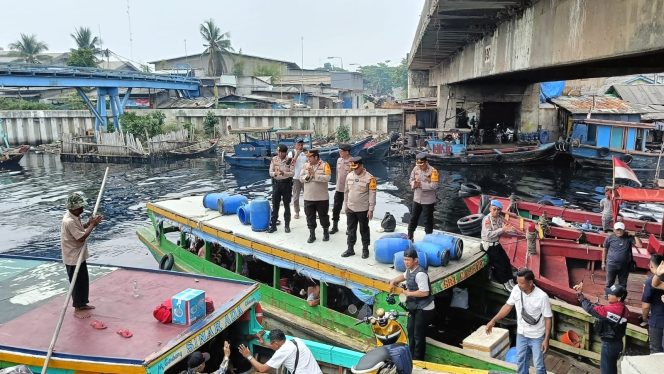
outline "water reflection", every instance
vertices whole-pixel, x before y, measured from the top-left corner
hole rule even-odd
[[[106,218],[92,237],[91,246],[95,261],[136,266],[155,267],[155,262],[135,236],[136,227],[147,224],[144,206],[148,201],[226,190],[236,191],[250,197],[269,196],[271,185],[267,171],[224,168],[218,157],[143,165],[110,165],[109,177],[100,212]],[[90,201],[89,211],[94,203],[106,164],[88,164],[62,163],[54,155],[30,153],[22,160],[20,169],[0,171],[0,234],[4,239],[0,244],[0,252],[51,257],[60,257],[59,232],[65,198],[72,191],[83,191]],[[559,196],[579,206],[593,209],[597,207],[595,187],[611,184],[611,172],[595,170],[571,170],[540,165],[533,167],[467,167],[440,169],[441,184],[434,216],[437,229],[457,231],[456,220],[469,213],[457,195],[460,184],[464,182],[476,182],[487,193],[507,195],[513,192],[524,199],[537,200],[544,195]],[[408,181],[413,163],[390,162],[386,163],[366,163],[366,167],[378,180],[378,202],[374,216],[381,218],[388,210],[401,222],[408,222],[412,196]],[[644,180],[653,176],[639,173],[639,177]]]

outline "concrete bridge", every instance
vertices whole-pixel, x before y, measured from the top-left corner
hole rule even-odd
[[[537,119],[530,107],[537,102],[531,97],[539,95],[538,87],[530,85],[539,82],[657,72],[664,71],[664,0],[426,0],[409,57],[409,97],[438,96],[439,123],[451,128],[458,101],[464,101],[464,106],[489,102],[510,102],[523,104],[516,122],[527,127],[537,127]]]

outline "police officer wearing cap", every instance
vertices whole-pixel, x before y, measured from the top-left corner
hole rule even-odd
[[[418,254],[414,249],[410,248],[404,251],[404,264],[407,270],[402,274],[389,281],[390,287],[396,288],[400,282],[406,281],[406,288],[402,293],[407,297],[406,306],[409,312],[408,322],[407,326],[409,346],[413,360],[424,360],[426,345],[426,331],[435,313],[435,305],[433,296],[431,293],[431,286],[429,277],[425,270],[419,265]]]
[[[329,204],[328,183],[331,177],[331,169],[328,163],[321,160],[317,149],[313,149],[308,152],[308,162],[303,168],[299,179],[304,185],[304,210],[310,235],[307,242],[312,243],[316,240],[315,231],[317,226],[316,221],[316,214],[319,217],[321,226],[323,227],[323,241],[329,241]]]
[[[482,222],[481,237],[482,240],[481,245],[483,250],[487,252],[489,260],[490,275],[493,280],[503,284],[508,291],[511,291],[515,284],[513,277],[511,264],[509,258],[498,240],[503,233],[513,232],[515,228],[505,221],[501,213],[503,207],[501,202],[493,199],[490,203],[490,213],[484,217]]]
[[[369,222],[373,217],[373,213],[376,202],[376,180],[363,166],[363,162],[361,157],[354,157],[350,159],[350,168],[352,171],[346,177],[345,184],[344,199],[346,203],[347,234],[347,250],[340,256],[347,257],[355,255],[354,248],[357,238],[357,227],[359,222],[360,233],[362,240],[362,258],[365,259],[369,257],[370,232],[369,227]]]
[[[594,305],[582,294],[582,285],[575,286],[578,300],[585,311],[596,318],[595,329],[598,330],[602,343],[600,357],[600,372],[603,374],[617,374],[617,362],[623,350],[623,341],[626,331],[628,310],[624,303],[627,293],[625,287],[618,285],[612,285],[607,291],[608,305]]]
[[[332,220],[332,229],[330,230],[330,234],[334,234],[338,232],[338,222],[340,218],[340,214],[345,197],[345,187],[346,177],[350,171],[350,151],[351,147],[350,144],[341,144],[339,147],[339,152],[340,156],[337,160],[336,167],[336,187],[334,197]]]
[[[412,242],[414,233],[419,221],[420,215],[424,215],[425,234],[429,234],[433,232],[433,216],[434,206],[437,198],[436,194],[439,182],[439,175],[437,170],[428,164],[427,159],[427,153],[423,152],[416,155],[416,165],[410,175],[410,184],[411,188],[414,192],[413,204],[410,222],[408,228],[408,237]]]
[[[272,158],[269,170],[269,173],[273,180],[272,201],[272,209],[270,226],[267,232],[272,233],[276,231],[276,227],[281,201],[283,198],[284,212],[285,232],[289,234],[291,217],[290,206],[293,186],[294,166],[292,159],[287,158],[287,147],[281,143],[278,147],[278,154]]]

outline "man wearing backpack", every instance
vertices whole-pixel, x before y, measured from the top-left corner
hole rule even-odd
[[[275,351],[274,355],[264,364],[254,358],[248,348],[244,345],[240,345],[239,350],[243,357],[247,359],[258,372],[266,373],[273,369],[277,369],[282,365],[292,374],[323,374],[312,353],[302,340],[298,338],[294,338],[291,340],[286,340],[285,334],[279,329],[274,329],[267,335],[270,342],[267,346]],[[256,335],[261,344],[265,344],[263,338],[264,330]]]
[[[553,316],[548,295],[534,284],[534,273],[528,269],[521,269],[517,274],[517,283],[518,287],[514,287],[506,303],[494,317],[486,324],[486,333],[490,334],[497,321],[506,317],[516,306],[517,322],[517,334],[516,343],[518,363],[518,374],[527,374],[529,370],[529,363],[532,356],[537,374],[546,374],[544,355],[548,349]]]
[[[583,309],[592,316],[596,318],[595,326],[595,330],[599,332],[602,343],[600,358],[600,370],[601,374],[617,374],[617,363],[623,349],[623,344],[622,340],[626,332],[627,322],[626,318],[628,310],[623,301],[626,296],[626,291],[624,287],[615,283],[608,291],[608,305],[594,305],[580,292],[577,293],[577,297]]]

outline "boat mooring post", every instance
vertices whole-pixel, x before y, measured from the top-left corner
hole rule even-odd
[[[66,312],[80,268],[85,250],[81,250],[79,254],[74,274],[73,274],[69,289],[66,297],[64,303],[55,331],[48,349],[47,354],[42,369],[41,374],[46,374],[47,368],[60,332]],[[107,166],[105,172],[92,215],[92,217],[96,217],[97,213],[105,187],[109,170]]]

